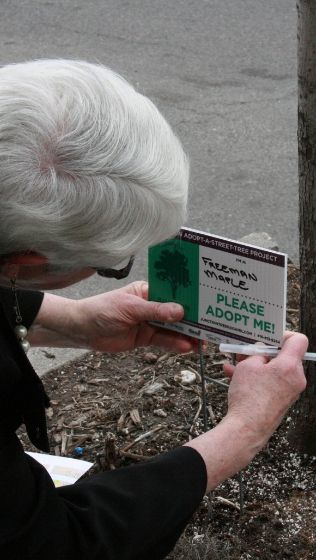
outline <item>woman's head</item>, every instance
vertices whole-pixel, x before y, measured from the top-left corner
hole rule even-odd
[[[80,267],[113,267],[143,248],[173,235],[184,222],[188,184],[188,164],[180,143],[155,106],[119,76],[105,67],[78,61],[60,60],[42,60],[9,66],[0,69],[0,255],[30,251],[41,254],[57,266]]]

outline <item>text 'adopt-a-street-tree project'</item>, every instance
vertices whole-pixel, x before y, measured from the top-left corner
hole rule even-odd
[[[158,323],[163,327],[201,339],[216,342],[230,342],[253,343],[259,341],[275,346],[279,344],[285,329],[287,261],[288,255],[183,227],[177,237],[150,248],[149,253],[149,299],[162,302],[173,301],[180,303],[185,309],[184,319],[180,322],[171,324]]]

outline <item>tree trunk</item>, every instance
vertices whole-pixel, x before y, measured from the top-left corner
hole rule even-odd
[[[299,174],[300,232],[301,303],[300,301],[301,319],[300,330],[308,336],[310,343],[310,351],[316,351],[316,0],[298,0],[297,6],[298,12],[298,140]],[[296,408],[295,423],[291,436],[291,440],[299,451],[309,454],[316,454],[316,362],[305,362],[305,368],[308,384]]]

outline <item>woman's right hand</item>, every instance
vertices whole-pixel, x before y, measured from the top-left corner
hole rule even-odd
[[[252,356],[241,361],[235,366],[225,363],[224,370],[231,378],[228,394],[228,414],[242,418],[248,425],[249,429],[254,431],[257,435],[261,435],[265,443],[280,423],[287,410],[297,399],[306,386],[306,380],[303,369],[302,360],[308,345],[308,340],[304,335],[287,331],[282,342],[282,347],[276,358],[269,360],[261,356]]]

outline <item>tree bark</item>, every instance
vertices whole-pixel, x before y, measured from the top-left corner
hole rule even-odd
[[[310,343],[309,347],[311,351],[316,351],[316,0],[298,0],[297,6],[298,14],[298,143],[300,226],[300,265],[301,275],[300,330],[308,336]],[[309,454],[316,454],[316,362],[305,362],[305,369],[308,383],[307,388],[298,403],[295,413],[295,423],[291,435],[291,440],[299,451]]]

